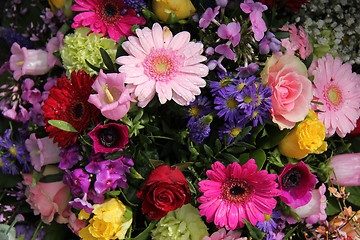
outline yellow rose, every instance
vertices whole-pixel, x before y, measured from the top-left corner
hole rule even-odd
[[[327,148],[327,144],[325,140],[325,127],[323,123],[319,121],[315,112],[310,110],[307,118],[304,120],[294,129],[281,141],[279,145],[279,149],[282,155],[289,157],[300,159],[306,157],[310,153],[314,153],[318,154],[324,152]]]
[[[196,10],[190,0],[153,0],[152,2],[152,6],[153,10],[157,17],[161,20],[166,21],[168,17],[171,12],[175,13],[178,18],[179,19],[183,19],[188,17],[194,14]]]
[[[85,240],[94,240],[99,239],[103,240],[118,239],[124,239],[126,233],[132,222],[132,213],[131,209],[124,205],[119,199],[112,198],[105,200],[103,204],[95,204],[93,212],[94,216],[89,220],[89,224],[84,228],[79,231],[79,237]]]

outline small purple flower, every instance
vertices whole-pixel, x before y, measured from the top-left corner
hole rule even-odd
[[[196,121],[203,116],[204,116],[212,112],[213,110],[210,104],[211,104],[207,97],[205,96],[198,96],[196,99],[187,106],[185,108],[189,113],[185,116],[190,118],[187,124],[187,127],[189,127],[192,123]]]
[[[32,239],[32,237],[36,229],[36,227],[35,226],[18,223],[13,227],[15,227],[16,233],[16,238],[21,238],[21,236],[24,236],[23,240],[28,240]],[[46,234],[45,230],[41,229],[38,233],[37,238],[36,236],[35,240],[42,240],[46,235]]]
[[[234,47],[236,47],[240,41],[241,36],[240,32],[241,28],[240,24],[237,22],[230,22],[228,25],[222,24],[219,27],[217,33],[220,38],[225,39],[229,39]]]
[[[60,50],[60,49],[64,44],[63,40],[64,36],[64,35],[62,32],[58,31],[55,37],[51,38],[49,41],[46,46],[46,50],[48,51],[47,58],[48,64],[50,68],[54,67],[56,65],[62,67],[62,65],[60,61],[57,57],[55,57],[53,53]]]
[[[147,8],[146,1],[144,0],[124,0],[124,2],[128,8],[130,8],[136,11],[137,12],[142,12],[140,11],[144,8]]]
[[[218,95],[219,90],[223,89],[224,88],[230,84],[234,81],[236,81],[237,80],[232,77],[232,73],[227,74],[224,72],[218,72],[218,76],[220,79],[220,81],[213,81],[209,83],[210,91],[212,94],[212,96]]]
[[[237,93],[236,99],[239,103],[238,107],[242,109],[246,114],[247,116],[251,116],[253,112],[257,105],[259,105],[259,97],[257,93],[257,89],[255,83],[254,83],[250,85],[245,85],[242,89],[238,95]]]
[[[235,54],[230,48],[227,44],[221,44],[217,46],[216,45],[215,52],[216,52],[224,56],[228,59],[233,60],[235,59]]]
[[[262,231],[265,232],[275,232],[277,227],[277,223],[274,221],[280,219],[280,215],[278,211],[274,211],[271,215],[265,215],[265,221],[263,222],[257,222],[256,226]]]
[[[225,88],[218,91],[219,95],[215,97],[214,104],[217,105],[213,108],[220,111],[216,114],[220,117],[224,117],[225,121],[236,122],[242,119],[241,113],[239,112],[238,107],[239,103],[236,99],[235,94],[235,92],[229,92],[230,88]]]
[[[248,118],[243,118],[242,120],[235,123],[233,122],[228,123],[230,124],[225,123],[225,126],[219,130],[219,136],[222,141],[223,137],[224,134],[228,136],[228,138],[227,145],[228,145],[236,139],[236,138],[242,131],[245,127],[249,120]]]
[[[84,209],[84,211],[88,213],[92,213],[93,209],[94,209],[92,205],[87,201],[83,199],[77,198],[73,199],[75,200],[69,202],[69,205],[74,208],[83,209]]]
[[[81,169],[75,169],[75,170],[71,172],[67,170],[63,177],[63,183],[69,186],[71,191],[74,196],[79,196],[79,197],[88,192],[90,185],[89,174],[88,174]]]
[[[23,82],[21,86],[22,92],[21,98],[26,102],[28,102],[32,104],[38,103],[42,101],[41,97],[41,93],[37,88],[31,89],[34,87],[34,83],[32,79],[28,78],[26,78]]]
[[[95,190],[91,189],[90,189],[87,195],[87,199],[92,201],[95,204],[102,204],[104,201],[105,200],[104,195],[96,193]]]
[[[259,69],[259,65],[255,63],[250,63],[248,66],[244,67],[239,67],[235,69],[238,71],[238,72],[235,77],[246,78],[250,77],[250,76],[255,74]]]
[[[82,160],[82,157],[80,153],[79,152],[80,148],[79,145],[73,145],[73,146],[65,148],[62,148],[60,153],[59,155],[61,158],[60,165],[59,163],[59,168],[65,170],[72,168],[75,164]]]
[[[281,41],[277,39],[273,33],[269,31],[268,31],[262,40],[260,41],[259,46],[259,53],[262,54],[267,54],[271,51],[272,53],[277,52],[279,52],[281,47]]]
[[[216,4],[222,8],[225,8],[227,6],[228,2],[228,0],[216,0]]]
[[[36,103],[32,105],[34,106],[29,108],[30,111],[29,112],[31,118],[33,122],[34,123],[39,126],[43,126],[45,125],[44,121],[45,117],[43,116],[44,112],[41,108],[43,106],[39,103]]]
[[[209,25],[211,21],[213,21],[219,12],[220,6],[215,7],[213,11],[210,7],[206,9],[199,21],[199,25],[203,30],[207,28]]]
[[[264,36],[265,31],[266,32],[267,28],[265,23],[262,17],[262,12],[266,10],[267,10],[267,6],[259,2],[255,2],[252,0],[245,0],[244,3],[240,3],[240,8],[246,13],[250,13],[250,20],[252,24],[252,30],[254,33],[254,37],[256,41],[260,41]]]
[[[197,144],[202,143],[210,134],[211,129],[210,127],[210,123],[211,123],[213,118],[212,117],[211,115],[207,115],[200,118],[200,119],[194,122],[190,125],[190,131],[189,136],[192,141]]]

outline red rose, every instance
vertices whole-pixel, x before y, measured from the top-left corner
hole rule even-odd
[[[170,211],[177,209],[190,202],[191,194],[188,185],[187,180],[179,169],[175,167],[170,167],[166,165],[162,165],[154,169],[150,174],[144,185],[137,194],[139,198],[144,200],[142,206],[142,210],[143,214],[148,214],[148,217],[152,219],[159,219],[163,217]]]

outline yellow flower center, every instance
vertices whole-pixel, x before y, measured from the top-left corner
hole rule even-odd
[[[110,91],[109,90],[107,85],[101,87],[104,89],[104,90],[106,98],[106,102],[110,104],[110,103],[114,102],[114,99]]]
[[[231,129],[229,133],[231,137],[235,138],[235,136],[236,138],[241,131],[241,128],[240,128],[235,127]]]
[[[9,149],[9,152],[14,156],[16,156],[18,154],[15,148],[13,147]]]
[[[227,99],[226,103],[226,107],[231,110],[234,109],[236,109],[238,105],[238,103],[234,98],[231,98]]]
[[[23,65],[24,63],[24,61],[19,61],[21,62],[17,62],[16,65]]]
[[[265,221],[270,221],[271,219],[271,215],[265,214],[264,213]]]
[[[193,117],[194,117],[198,116],[201,112],[201,110],[196,106],[192,106],[189,110],[190,115]]]
[[[327,95],[329,100],[330,100],[333,105],[338,106],[342,101],[342,93],[338,87],[336,86],[330,86],[327,91]]]
[[[237,90],[241,91],[246,84],[245,83],[241,83],[237,85]]]
[[[252,102],[252,98],[249,96],[245,96],[244,98],[244,102],[248,104]]]
[[[220,83],[220,87],[222,88],[226,87],[229,83],[230,79],[226,78],[225,78],[221,80]]]
[[[0,167],[3,167],[4,165],[4,164],[0,159]]]
[[[180,64],[175,53],[171,50],[157,49],[159,50],[153,50],[146,58],[143,63],[144,73],[151,79],[158,81],[166,82],[172,79],[177,72],[178,68]]]

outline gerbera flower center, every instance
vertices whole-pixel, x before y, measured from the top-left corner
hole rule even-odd
[[[104,0],[99,6],[99,11],[98,13],[100,17],[104,22],[111,23],[116,22],[123,13],[126,12],[125,3],[124,5],[123,1],[108,0]]]
[[[111,18],[115,16],[117,12],[116,8],[112,5],[111,4],[107,4],[105,7],[104,12],[106,16],[106,17]]]
[[[336,86],[330,86],[327,90],[327,97],[331,102],[333,105],[338,106],[342,101],[342,93],[338,87]]]
[[[238,102],[234,99],[236,98],[230,98],[226,100],[226,106],[227,108],[232,110],[237,108],[238,104]]]
[[[74,102],[70,107],[70,115],[74,121],[79,121],[83,120],[83,118],[85,114],[85,104],[83,102],[79,101],[80,102]]]
[[[298,186],[300,182],[302,175],[302,174],[297,168],[293,168],[287,172],[282,178],[282,185],[287,188],[294,188]]]
[[[176,57],[171,50],[166,50],[165,54],[164,52],[164,48],[159,50],[153,50],[146,58],[143,63],[144,71],[145,74],[151,79],[157,81],[161,81],[166,82],[172,80],[173,76],[177,71],[178,65],[178,61]]]
[[[107,127],[109,128],[104,128],[99,130],[99,136],[98,134],[99,143],[103,146],[107,147],[111,147],[115,145],[117,141],[117,137],[115,133],[114,132],[111,127]]]
[[[246,181],[232,178],[222,184],[222,198],[230,202],[235,203],[244,202],[251,196],[254,191],[254,190]]]

